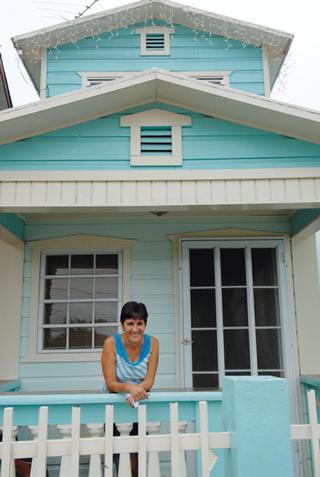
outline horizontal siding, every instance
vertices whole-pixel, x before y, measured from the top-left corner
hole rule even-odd
[[[294,139],[280,135],[218,119],[157,103],[149,106],[148,109],[157,107],[191,116],[192,126],[182,128],[183,165],[172,168],[185,169],[199,169],[279,167],[297,167],[320,166],[320,145]],[[147,110],[143,107],[105,117],[10,144],[0,146],[0,170],[32,170],[36,169],[47,170],[83,170],[87,169],[122,170],[134,169],[130,164],[130,128],[120,126],[120,117],[131,112]],[[170,169],[170,166],[158,166],[157,169]]]
[[[227,70],[231,72],[230,81],[230,87],[259,94],[264,94],[262,67],[262,56],[261,49],[250,45],[243,46],[240,41],[229,40],[214,35],[209,38],[190,29],[176,25],[175,32],[171,37],[171,47],[170,56],[140,56],[140,35],[135,33],[135,29],[146,24],[140,24],[133,27],[120,29],[114,32],[101,35],[99,39],[95,38],[89,38],[81,40],[75,45],[71,44],[60,46],[56,49],[48,50],[47,77],[47,95],[52,96],[81,88],[81,79],[78,73],[85,72],[125,71],[129,72],[142,71],[156,66],[171,71],[216,71]],[[239,82],[238,74],[242,76]]]
[[[289,231],[289,223],[281,217],[267,219],[263,217],[249,218],[244,217],[232,218],[204,218],[170,220],[166,218],[146,220],[141,219],[111,220],[106,221],[102,219],[90,220],[81,219],[71,222],[47,219],[37,223],[26,223],[26,240],[30,241],[84,233],[96,234],[136,240],[131,251],[132,264],[131,269],[131,296],[133,300],[145,302],[149,313],[147,332],[158,337],[160,345],[160,362],[155,386],[159,388],[176,387],[176,353],[180,351],[176,347],[176,320],[174,304],[174,292],[172,246],[167,236],[172,234],[235,227],[281,233]],[[28,362],[28,352],[30,327],[31,271],[32,260],[30,248],[26,246],[25,255],[20,354],[20,375],[23,391],[86,390],[101,389],[103,381],[99,362],[68,362],[48,363]]]

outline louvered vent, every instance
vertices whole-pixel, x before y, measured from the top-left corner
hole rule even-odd
[[[172,155],[172,130],[170,126],[142,126],[141,129],[141,142],[140,140],[141,155]]]
[[[216,85],[220,85],[224,86],[225,84],[225,78],[222,76],[195,76],[197,75],[191,77],[198,80]]]
[[[165,37],[163,33],[147,33],[146,36],[146,50],[151,50],[149,51],[156,50],[164,50],[165,48]]]
[[[87,80],[87,87],[95,86],[96,85],[110,82],[120,78],[121,77],[117,77],[112,76],[108,77],[89,77]]]

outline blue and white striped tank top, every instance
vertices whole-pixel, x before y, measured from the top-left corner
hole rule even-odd
[[[146,334],[144,336],[144,341],[141,349],[139,358],[136,362],[132,363],[129,359],[125,348],[122,341],[120,334],[115,334],[114,336],[116,348],[116,372],[117,380],[122,383],[127,382],[132,382],[137,384],[141,383],[146,376],[147,372],[148,363],[150,354],[150,336]]]

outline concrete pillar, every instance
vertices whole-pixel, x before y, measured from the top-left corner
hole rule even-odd
[[[225,430],[231,432],[231,449],[226,452],[226,477],[293,477],[292,454],[290,431],[289,406],[287,383],[285,379],[264,376],[264,377],[230,377],[224,378],[223,395],[223,417]]]

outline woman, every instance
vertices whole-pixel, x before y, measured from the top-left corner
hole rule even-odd
[[[102,353],[102,368],[106,386],[109,392],[126,393],[128,404],[132,406],[138,401],[147,398],[147,393],[153,385],[158,365],[159,353],[159,349],[158,340],[154,337],[145,334],[148,313],[144,303],[128,302],[122,308],[120,319],[123,333],[108,337],[105,341]]]

